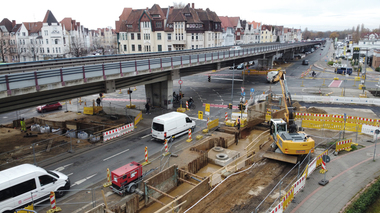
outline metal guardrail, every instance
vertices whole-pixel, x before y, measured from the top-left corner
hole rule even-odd
[[[172,69],[175,67],[184,67],[185,64],[188,67],[202,63],[214,63],[214,60],[219,62],[271,52],[298,47],[314,44],[316,42],[302,42],[304,43],[281,44],[275,44],[263,46],[256,46],[239,50],[231,51],[227,50],[223,51],[219,48],[214,50],[214,52],[210,52],[210,49],[195,52],[196,54],[192,51],[170,53],[171,57],[167,57],[169,53],[156,54],[158,53],[146,54],[150,57],[144,59],[144,54],[129,56],[131,55],[112,56],[107,62],[119,60],[119,62],[108,63],[100,62],[103,64],[82,65],[88,63],[94,63],[99,59],[91,57],[84,58],[66,59],[56,60],[58,65],[53,65],[63,67],[54,69],[48,66],[53,62],[47,61],[28,63],[21,63],[27,65],[23,66],[18,63],[14,66],[20,65],[24,70],[31,70],[45,69],[40,71],[18,73],[0,76],[0,91],[8,91],[8,95],[11,95],[11,90],[16,89],[35,86],[38,91],[40,85],[62,82],[63,87],[65,85],[65,81],[69,81],[83,79],[86,83],[86,77],[102,77],[106,81],[108,75],[122,75],[135,72],[136,76],[140,71],[146,71]],[[154,56],[160,56],[160,58],[148,58]],[[104,56],[103,61],[109,56]],[[4,65],[0,65],[0,73],[1,69]],[[127,56],[130,60],[125,61]],[[14,68],[17,73],[19,69]],[[187,55],[183,54],[190,53]]]

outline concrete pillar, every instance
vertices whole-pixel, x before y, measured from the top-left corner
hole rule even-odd
[[[217,67],[216,70],[220,70],[221,68],[221,63],[217,63]]]
[[[172,109],[173,107],[173,81],[171,77],[168,77],[170,78],[166,81],[159,82],[145,85],[146,99],[146,101],[150,103],[152,106],[165,108],[168,109]]]

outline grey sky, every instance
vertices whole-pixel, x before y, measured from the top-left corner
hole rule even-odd
[[[188,4],[195,3],[195,8],[209,9],[216,12],[220,16],[237,16],[248,21],[256,21],[265,24],[282,25],[286,27],[290,27],[313,30],[318,31],[351,29],[352,27],[364,23],[366,28],[374,29],[380,27],[380,0],[347,0],[343,1],[335,0],[294,0],[286,1],[282,0],[260,1],[245,0],[233,1],[210,0],[206,1],[193,1],[189,2],[166,0],[155,1],[151,0],[137,1],[125,1],[120,0],[102,1],[74,0],[57,1],[39,0],[35,1],[25,0],[20,0],[16,3],[11,1],[4,1],[1,5],[2,9],[0,15],[1,19],[6,18],[14,20],[18,23],[25,22],[42,21],[47,10],[51,10],[58,21],[66,17],[70,17],[80,22],[86,27],[90,29],[103,28],[109,26],[115,29],[115,23],[122,11],[124,7],[130,7],[134,9],[151,8],[153,4],[157,3],[163,8],[173,5],[173,2]]]

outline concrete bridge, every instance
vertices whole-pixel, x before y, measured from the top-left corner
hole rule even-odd
[[[0,113],[8,112],[38,105],[101,93],[111,93],[121,89],[145,84],[147,99],[152,104],[172,109],[173,80],[185,76],[207,71],[214,70],[248,61],[259,60],[261,64],[271,67],[276,56],[280,54],[290,59],[296,53],[321,42],[301,42],[287,44],[273,43],[245,45],[241,50],[230,51],[229,47],[209,48],[205,49],[156,53],[75,58],[0,65]]]

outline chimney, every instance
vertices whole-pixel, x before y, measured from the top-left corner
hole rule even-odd
[[[16,21],[14,20],[12,20],[12,28],[16,25]]]
[[[194,3],[192,3],[192,7],[194,10]]]

